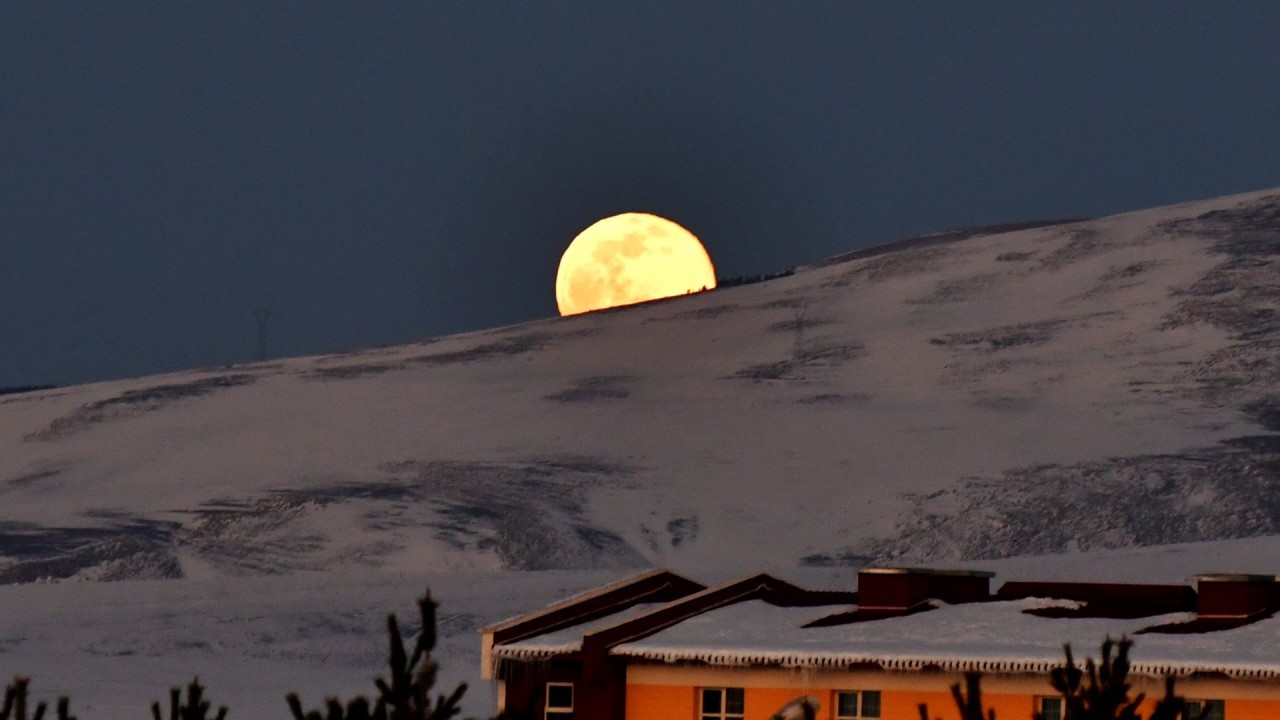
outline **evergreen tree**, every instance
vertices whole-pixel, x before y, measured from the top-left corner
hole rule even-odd
[[[1130,668],[1129,651],[1134,643],[1126,637],[1114,642],[1109,636],[1102,644],[1100,663],[1087,658],[1083,669],[1076,664],[1070,644],[1064,646],[1065,660],[1063,665],[1051,671],[1050,682],[1063,699],[1063,720],[1204,720],[1208,713],[1207,707],[1194,718],[1189,717],[1185,700],[1176,694],[1174,679],[1168,676],[1165,681],[1165,695],[1145,719],[1138,710],[1147,696],[1142,693],[1130,698],[1131,685],[1128,678]],[[980,673],[965,673],[965,691],[957,682],[951,689],[961,720],[996,720],[995,711],[984,709],[981,698]],[[927,704],[919,704],[920,720],[929,720]],[[1035,712],[1032,720],[1047,720],[1043,714]]]
[[[380,694],[371,707],[368,698],[359,695],[344,706],[337,697],[327,698],[325,712],[316,710],[304,714],[299,696],[291,692],[286,699],[295,720],[447,720],[460,713],[459,702],[467,687],[463,682],[449,695],[439,695],[433,701],[431,692],[436,680],[438,667],[430,655],[436,644],[436,604],[428,591],[418,602],[421,619],[421,629],[414,644],[412,654],[407,654],[395,615],[390,613],[387,620],[390,681],[379,678],[375,682]]]
[[[35,706],[33,714],[28,718],[27,710],[29,678],[17,677],[5,690],[3,706],[0,706],[0,720],[42,720],[47,708],[46,703],[40,702]],[[69,715],[69,700],[65,695],[58,699],[56,707],[56,720],[76,720],[75,716]]]
[[[208,720],[211,703],[203,698],[204,687],[200,685],[199,679],[195,677],[187,687],[187,699],[185,703],[181,702],[181,690],[177,686],[170,689],[170,707],[169,720]],[[152,702],[151,708],[153,720],[162,720],[160,702]],[[225,706],[220,706],[214,720],[225,720],[229,709]]]

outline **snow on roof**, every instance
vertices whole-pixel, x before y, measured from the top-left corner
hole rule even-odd
[[[1280,659],[1274,649],[1280,646],[1280,619],[1265,620],[1232,630],[1200,634],[1134,636],[1137,631],[1151,626],[1192,620],[1193,614],[1183,613],[1136,619],[1080,618],[1046,618],[1027,614],[1021,611],[1046,605],[1043,599],[951,605],[909,616],[837,626],[803,628],[806,623],[832,613],[832,608],[782,608],[760,601],[748,601],[702,614],[644,639],[618,645],[612,654],[665,662],[694,661],[718,665],[779,665],[791,667],[842,667],[869,662],[890,670],[917,670],[933,666],[947,671],[1046,672],[1064,662],[1062,644],[1070,642],[1078,659],[1096,655],[1103,638],[1127,636],[1135,639],[1131,659],[1133,673],[1158,677],[1217,671],[1236,678],[1280,679]]]
[[[494,646],[493,653],[496,658],[527,660],[574,652],[581,649],[582,638],[593,631],[629,620],[655,608],[666,605],[668,603],[642,603],[625,610],[589,621],[517,641],[498,644]]]

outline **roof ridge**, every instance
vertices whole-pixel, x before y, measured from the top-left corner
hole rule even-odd
[[[606,643],[608,647],[646,637],[688,619],[741,601],[759,590],[781,589],[805,593],[813,592],[767,573],[762,572],[753,574],[676,599],[638,615],[584,634],[583,641],[585,647],[589,639],[599,638],[610,632],[616,632],[628,625],[641,625],[639,631],[635,634]],[[691,606],[688,613],[675,615],[669,619],[645,627],[645,621],[651,620],[656,616],[678,609],[682,606]],[[718,593],[728,593],[736,588],[738,592],[727,596],[720,601],[698,608],[698,602]]]
[[[479,632],[496,632],[539,617],[545,616],[583,602],[649,579],[666,575],[674,576],[689,582],[695,582],[688,578],[664,568],[652,568],[652,569],[624,577],[610,583],[580,592],[533,611],[513,616],[481,628]]]

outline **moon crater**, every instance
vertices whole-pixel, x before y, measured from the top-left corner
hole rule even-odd
[[[716,284],[714,268],[704,247],[692,233],[672,221],[647,213],[624,213],[598,221],[579,234],[564,252],[558,271],[556,285],[557,302],[561,316],[632,304],[714,288]]]

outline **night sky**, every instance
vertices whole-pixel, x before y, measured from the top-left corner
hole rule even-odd
[[[1031,219],[1090,216],[1280,185],[1280,3],[1098,2],[604,2],[237,3],[11,2],[0,3],[0,386],[74,383],[250,360],[256,355],[255,308],[271,308],[268,352],[273,356],[324,353],[554,316],[554,273],[562,250],[579,230],[605,215],[636,209],[670,217],[702,237],[722,277],[772,272],[863,246],[951,227]]]

